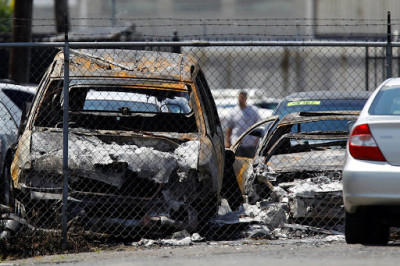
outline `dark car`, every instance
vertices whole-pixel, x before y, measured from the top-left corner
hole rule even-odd
[[[36,92],[36,87],[32,86],[19,85],[6,82],[0,82],[0,172],[2,177],[7,168],[7,163],[4,163],[11,151],[12,145],[16,142],[17,138],[18,129],[22,114],[26,104],[31,103]],[[1,191],[3,191],[6,185],[1,181]],[[3,202],[3,197],[0,202]]]
[[[239,149],[242,140],[248,135],[259,135],[256,130],[264,124],[271,131],[259,138],[259,144],[254,158],[236,157],[233,166],[233,170],[238,190],[231,192],[236,193],[236,198],[227,198],[235,210],[241,203],[255,204],[260,201],[280,202],[288,205],[289,215],[292,220],[311,219],[333,220],[342,218],[343,214],[341,195],[342,188],[341,183],[341,171],[344,165],[346,144],[349,131],[337,129],[306,131],[292,130],[305,128],[308,123],[325,122],[329,123],[337,121],[356,121],[360,111],[330,111],[328,112],[312,112],[292,113],[279,120],[277,115],[256,124],[247,130],[231,148],[234,153]],[[242,197],[237,197],[238,193]]]
[[[207,222],[218,210],[223,173],[225,152],[222,129],[219,121],[216,107],[206,80],[196,60],[185,55],[161,52],[125,50],[89,50],[71,50],[69,90],[69,176],[68,211],[69,219],[78,219],[83,229],[120,235],[123,229],[131,228],[159,233],[165,228],[191,231]],[[61,51],[55,58],[39,87],[37,97],[33,103],[17,146],[11,169],[5,177],[10,180],[10,202],[18,202],[24,211],[22,215],[40,227],[52,227],[56,225],[63,184],[63,109],[66,102],[63,90],[64,55]]]
[[[370,91],[306,91],[304,92],[299,92],[293,93],[283,99],[274,110],[271,114],[277,115],[281,118],[290,113],[320,111],[334,111],[347,110],[360,111],[364,106],[369,97],[373,93]]]
[[[281,119],[289,113],[318,111],[328,111],[351,110],[361,110],[372,93],[371,91],[308,91],[306,92],[299,92],[291,94],[285,97],[273,111],[272,115],[278,115]]]
[[[372,92],[370,91],[308,91],[306,92],[300,92],[291,94],[285,97],[273,111],[272,115],[278,115],[280,119],[281,119],[288,114],[292,113],[303,112],[328,111],[361,111]],[[323,122],[323,121],[305,124],[301,130],[302,131],[309,131],[320,130],[324,131],[335,130],[347,130],[347,121],[340,121],[336,120],[336,121]],[[298,131],[298,128],[293,128],[293,131]]]

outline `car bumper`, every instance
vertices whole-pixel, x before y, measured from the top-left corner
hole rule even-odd
[[[343,195],[344,205],[347,212],[353,213],[361,206],[400,206],[400,167],[391,165],[386,162],[378,162],[357,160],[348,155],[343,172]]]
[[[194,232],[199,222],[198,211],[191,206],[183,202],[175,201],[171,203],[163,198],[143,198],[120,195],[70,191],[67,201],[67,213],[69,216],[69,220],[74,220],[75,226],[79,226],[86,231],[96,232],[95,233],[120,235],[127,234],[134,234],[139,230],[146,231],[149,235],[156,236],[167,229],[182,230],[186,230],[190,232]],[[37,226],[43,228],[51,228],[51,222],[57,217],[50,217],[54,212],[50,213],[51,208],[60,209],[63,195],[59,193],[37,191],[35,188],[25,189],[26,194],[22,199],[29,200],[31,213],[35,213],[35,217],[27,216],[28,222],[33,223]],[[19,201],[24,204],[24,211],[26,211],[27,201]],[[179,204],[178,212],[173,208],[177,206],[172,204]]]

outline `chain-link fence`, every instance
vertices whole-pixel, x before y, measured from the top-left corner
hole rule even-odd
[[[272,41],[179,41],[173,42],[124,42],[121,50],[121,42],[53,43],[46,42],[2,45],[6,48],[31,49],[33,63],[29,73],[34,82],[41,80],[36,93],[31,87],[2,83],[2,152],[2,202],[33,228],[45,233],[55,229],[71,234],[82,233],[91,236],[109,236],[138,239],[145,237],[159,238],[184,230],[214,239],[234,239],[248,236],[256,228],[271,232],[292,226],[307,226],[317,232],[343,232],[343,211],[341,192],[341,173],[348,130],[347,122],[356,119],[370,92],[387,77],[389,70],[395,77],[400,70],[398,56],[399,43],[376,42]],[[239,138],[241,133],[260,120],[265,121],[256,125],[246,138]],[[169,52],[178,49],[184,55]],[[323,115],[314,111],[330,111]],[[298,112],[310,111],[307,116]]]

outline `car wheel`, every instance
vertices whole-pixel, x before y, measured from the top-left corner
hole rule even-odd
[[[368,228],[369,228],[368,232],[366,235],[365,239],[364,244],[379,245],[385,245],[388,243],[389,239],[389,231],[390,227],[389,226],[384,224],[381,220],[377,219],[376,217],[368,216],[367,219]]]
[[[358,211],[354,214],[346,212],[345,215],[345,239],[348,244],[354,244],[358,243],[365,244],[380,245],[387,244],[389,237],[389,226],[385,225],[378,219],[369,215],[364,211]]]
[[[381,224],[373,226],[371,231],[370,234],[365,242],[365,244],[381,245],[385,245],[388,243],[389,239],[389,226],[385,226],[385,225],[384,225]]]
[[[362,216],[363,216],[361,212],[351,213],[345,212],[345,239],[348,244],[351,244],[362,243],[365,235],[367,232],[366,224],[365,221]]]

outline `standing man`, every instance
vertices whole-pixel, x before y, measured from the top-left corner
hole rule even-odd
[[[247,92],[243,90],[238,93],[238,105],[234,107],[228,119],[228,128],[226,133],[226,137],[225,146],[228,148],[236,141],[243,132],[256,122],[260,120],[260,117],[255,107],[247,105]],[[243,141],[238,150],[237,156],[245,157],[249,157],[249,158],[254,156],[256,146],[258,138],[253,136],[247,136]]]

